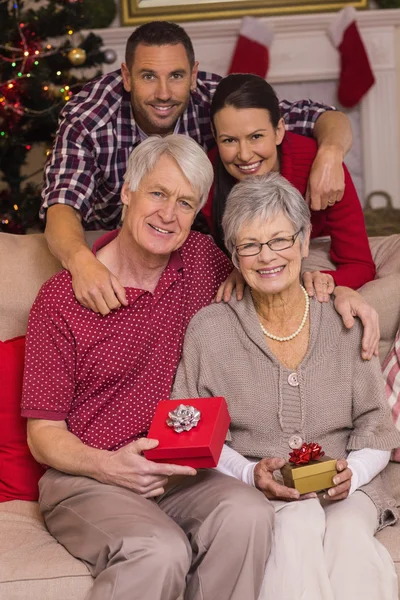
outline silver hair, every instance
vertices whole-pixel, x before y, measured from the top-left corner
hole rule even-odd
[[[213,168],[203,148],[191,138],[185,135],[171,134],[164,137],[151,136],[139,144],[131,153],[124,179],[131,191],[137,191],[143,178],[154,169],[161,156],[165,154],[174,159],[191,186],[200,196],[199,210],[205,205],[213,180]]]
[[[233,263],[238,267],[238,258],[236,252],[236,238],[243,226],[256,221],[262,222],[283,213],[293,225],[294,231],[300,231],[299,238],[301,247],[310,227],[310,210],[303,197],[294,186],[278,173],[270,171],[270,173],[258,176],[250,176],[235,185],[228,196],[222,222],[226,249],[231,253]]]

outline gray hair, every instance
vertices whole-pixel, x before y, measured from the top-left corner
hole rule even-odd
[[[300,231],[299,238],[301,247],[309,230],[310,222],[310,210],[303,197],[294,186],[278,173],[270,171],[270,173],[258,176],[250,176],[235,185],[228,196],[222,222],[226,249],[231,253],[233,263],[238,267],[238,260],[236,252],[236,243],[237,235],[244,225],[257,221],[266,221],[272,217],[276,217],[279,213],[283,213],[293,225],[294,231]]]
[[[205,205],[213,180],[213,168],[203,148],[191,138],[185,135],[171,134],[164,137],[151,136],[139,144],[131,153],[124,179],[131,191],[137,191],[143,178],[154,169],[161,156],[165,154],[174,159],[194,190],[198,192],[200,196],[199,210]]]

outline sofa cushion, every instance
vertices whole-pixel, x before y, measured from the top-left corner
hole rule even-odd
[[[61,268],[60,263],[53,257],[49,251],[43,234],[23,235],[16,235],[0,233],[0,269],[2,285],[0,287],[0,340],[4,340],[21,335],[25,335],[28,317],[30,308],[42,284],[50,277]]]
[[[48,532],[40,515],[37,503],[32,502],[14,501],[3,503],[0,507],[0,598],[10,600],[29,600],[33,598],[43,600],[83,600],[92,586],[92,578],[86,566],[80,561],[72,557]]]
[[[0,380],[1,384],[0,391],[0,502],[17,499],[24,500],[36,500],[38,496],[38,481],[44,472],[43,468],[33,459],[28,447],[26,437],[26,420],[20,416],[20,411],[25,345],[25,337],[18,337],[11,340],[0,342]]]
[[[4,340],[21,335],[25,335],[30,308],[39,290],[43,283],[62,268],[60,262],[56,260],[49,250],[43,234],[19,235],[0,233],[0,272],[1,276],[0,297],[0,340]],[[90,231],[85,234],[86,241],[90,247],[97,238],[105,232],[99,231]]]
[[[367,283],[359,289],[364,298],[372,305],[379,314],[381,338],[379,348],[379,357],[382,364],[391,347],[398,328],[400,324],[400,304],[399,300],[400,294],[400,234],[386,237],[368,238],[373,258],[376,265],[376,279]],[[303,262],[303,270],[331,270],[336,268],[330,260],[330,237],[311,239],[309,256]]]

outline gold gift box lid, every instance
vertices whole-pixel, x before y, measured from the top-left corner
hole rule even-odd
[[[286,472],[295,480],[314,475],[317,475],[331,470],[336,472],[336,459],[332,459],[326,456],[324,456],[316,461],[312,461],[305,465],[296,465],[291,463],[287,463],[281,470],[283,475]]]
[[[333,479],[337,472],[336,467],[336,460],[328,457],[324,457],[305,465],[296,465],[288,463],[281,468],[284,484],[288,487],[293,487],[298,490],[300,494],[306,494],[312,492],[317,492],[328,489],[334,486]]]

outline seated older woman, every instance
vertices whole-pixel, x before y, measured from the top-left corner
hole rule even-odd
[[[378,359],[363,361],[359,354],[361,326],[347,330],[332,305],[309,298],[300,282],[301,262],[308,252],[310,233],[310,210],[299,192],[277,173],[244,179],[229,194],[223,221],[225,243],[248,285],[241,303],[233,296],[228,304],[214,305],[201,310],[191,321],[185,339],[183,355],[174,386],[173,396],[184,398],[223,395],[227,401],[232,421],[230,446],[225,446],[218,469],[257,487],[275,506],[274,540],[260,599],[265,600],[379,600],[397,600],[396,576],[390,555],[374,537],[376,531],[395,522],[398,516],[395,504],[384,487],[379,473],[388,463],[391,449],[399,445],[399,434],[393,425],[385,399],[382,377]],[[335,485],[321,499],[314,494],[301,498],[295,489],[286,487],[274,479],[274,471],[283,466],[291,449],[299,447],[303,441],[320,443],[327,455],[336,459],[337,474],[334,478]]]

